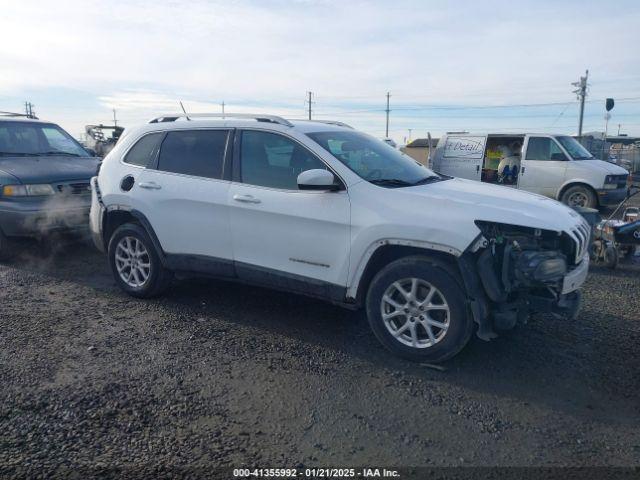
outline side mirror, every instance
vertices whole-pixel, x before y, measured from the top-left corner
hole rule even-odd
[[[97,152],[94,149],[86,147],[84,148],[90,156],[95,157],[97,156]]]
[[[298,188],[302,190],[336,191],[341,189],[341,185],[336,180],[336,178],[332,172],[322,169],[313,169],[302,172],[298,175],[297,180]]]

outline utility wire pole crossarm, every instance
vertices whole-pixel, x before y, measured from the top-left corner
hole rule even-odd
[[[576,93],[577,97],[580,101],[579,125],[578,130],[578,138],[581,139],[582,137],[583,122],[584,112],[585,99],[587,95],[587,85],[588,75],[589,71],[586,69],[585,76],[581,76],[579,82],[573,82],[571,86],[579,87],[572,93]]]

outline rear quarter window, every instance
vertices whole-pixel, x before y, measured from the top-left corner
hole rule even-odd
[[[164,133],[160,132],[148,134],[139,139],[129,151],[124,158],[124,162],[133,165],[144,167],[148,166],[151,161],[154,157],[161,140]]]

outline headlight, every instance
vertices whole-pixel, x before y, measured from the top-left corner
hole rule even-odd
[[[523,277],[529,280],[534,280],[544,283],[559,281],[567,272],[567,267],[565,257],[561,253],[552,251],[524,251],[519,256],[517,260],[516,267],[517,272]]]
[[[606,175],[604,183],[604,189],[616,189],[621,184],[626,183],[627,177],[626,175]]]
[[[50,184],[34,184],[32,185],[7,185],[3,187],[3,196],[12,197],[37,196],[44,196],[53,195],[56,193]]]

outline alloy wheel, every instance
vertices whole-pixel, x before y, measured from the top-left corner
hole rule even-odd
[[[439,290],[427,281],[417,278],[406,278],[394,282],[384,292],[380,306],[382,319],[386,328],[396,340],[405,345],[415,348],[429,348],[441,341],[446,335],[450,322],[450,309],[445,297]]]
[[[140,288],[148,281],[151,271],[151,262],[149,253],[143,242],[136,238],[131,236],[125,236],[118,242],[115,253],[115,263],[117,271],[121,279],[129,286],[135,288]]]

